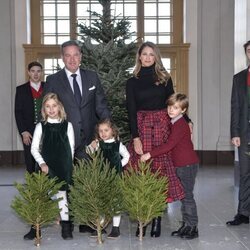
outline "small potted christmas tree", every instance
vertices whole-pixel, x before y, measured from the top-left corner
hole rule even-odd
[[[47,225],[54,221],[58,215],[60,211],[58,204],[59,199],[56,199],[55,196],[58,192],[64,183],[65,182],[58,182],[58,178],[49,178],[49,176],[41,172],[29,174],[30,173],[26,172],[25,177],[25,184],[15,183],[15,186],[19,192],[19,196],[15,196],[12,202],[11,206],[20,217],[27,223],[34,226],[36,232],[35,245],[40,246],[41,241],[40,228],[45,225]]]
[[[101,152],[98,151],[91,155],[92,159],[85,159],[78,162],[73,171],[73,181],[74,185],[70,187],[70,207],[75,223],[84,224],[89,226],[97,231],[97,241],[99,244],[103,243],[101,231],[107,226],[114,215],[121,212],[121,204],[122,202],[120,185],[120,176],[117,174],[115,169],[111,169],[110,164],[106,161],[105,161]]]
[[[138,162],[138,168],[133,168],[130,166],[123,174],[121,182],[121,187],[123,194],[123,205],[125,210],[129,213],[129,217],[133,220],[137,220],[139,227],[139,240],[142,241],[143,237],[143,229],[152,219],[162,215],[166,207],[166,197],[168,182],[167,177],[161,176],[159,172],[152,173],[150,169],[150,163]]]

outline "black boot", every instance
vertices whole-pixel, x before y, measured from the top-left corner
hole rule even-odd
[[[33,226],[32,224],[30,231],[26,234],[24,236],[24,240],[32,240],[36,238],[36,230]],[[39,230],[39,234],[41,238],[41,230]]]
[[[147,227],[148,226],[144,226],[143,229],[143,238],[145,236]],[[139,224],[138,224],[136,232],[136,237],[139,237]]]
[[[197,226],[185,226],[182,230],[181,234],[180,232],[180,237],[184,239],[193,239],[198,237],[199,236],[198,231],[198,230]]]
[[[156,217],[158,218],[154,218],[152,222],[151,237],[159,237],[161,233],[161,217]]]
[[[98,235],[97,230],[93,230],[93,231],[90,236],[90,237],[94,238],[98,237]],[[106,234],[107,233],[105,229],[102,229],[101,232],[102,234]]]
[[[108,236],[107,238],[112,238],[110,239],[118,238],[120,236],[120,232],[119,227],[114,227],[113,225],[111,232]]]
[[[61,235],[64,240],[68,240],[73,239],[72,231],[73,225],[72,227],[72,222],[70,221],[61,221],[60,223],[62,228],[61,233]]]
[[[182,222],[182,224],[180,228],[176,231],[173,231],[171,234],[171,236],[180,236],[181,233],[185,226],[185,222]]]
[[[228,225],[236,226],[239,225],[243,223],[245,224],[249,224],[249,218],[250,217],[239,214],[237,214],[234,218],[233,220],[229,221],[226,222],[227,226]]]

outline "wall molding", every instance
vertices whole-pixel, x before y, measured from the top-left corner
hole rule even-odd
[[[234,151],[203,151],[200,150],[196,151],[199,157],[201,166],[218,165],[218,166],[223,165],[234,165]],[[0,166],[13,165],[24,165],[24,156],[23,151],[0,151]]]

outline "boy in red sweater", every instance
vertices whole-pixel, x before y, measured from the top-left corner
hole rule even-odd
[[[164,154],[171,150],[173,162],[176,168],[176,173],[180,180],[184,188],[185,198],[181,200],[182,204],[181,210],[183,219],[182,226],[176,231],[172,232],[171,236],[178,236],[184,239],[192,239],[198,237],[198,230],[197,226],[198,222],[196,203],[193,195],[193,191],[195,180],[199,165],[199,160],[194,150],[189,126],[183,117],[183,115],[187,110],[189,105],[187,96],[179,93],[175,93],[167,100],[167,107],[168,115],[170,116],[172,125],[171,132],[167,143],[161,145],[149,152],[142,155],[141,157],[141,161],[146,161],[157,156]]]

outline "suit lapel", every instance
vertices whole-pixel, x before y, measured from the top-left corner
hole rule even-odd
[[[76,103],[76,101],[74,95],[74,94],[71,87],[66,73],[64,69],[62,70],[61,71],[60,78],[64,91],[68,93],[72,100],[72,101]]]
[[[84,70],[80,69],[81,78],[82,86],[82,98],[81,105],[82,105],[86,102],[88,93],[88,88],[89,84],[88,83],[88,79],[86,75],[86,72]]]

